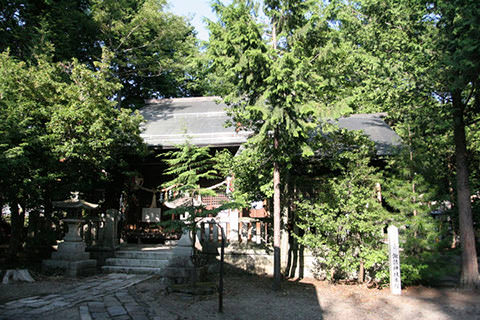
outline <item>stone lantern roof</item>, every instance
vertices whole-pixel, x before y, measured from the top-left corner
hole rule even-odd
[[[98,208],[99,204],[93,204],[83,200],[79,199],[79,193],[77,192],[72,192],[71,194],[71,198],[66,200],[60,201],[52,201],[52,203],[53,207],[57,208],[68,209],[81,209],[92,210]]]

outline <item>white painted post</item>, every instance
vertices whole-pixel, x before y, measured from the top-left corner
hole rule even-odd
[[[400,266],[399,247],[398,232],[398,228],[392,225],[388,227],[388,230],[389,258],[390,284],[391,293],[395,295],[401,295],[401,281]]]
[[[225,222],[221,222],[220,224],[223,229],[225,234],[224,233],[225,237],[228,237],[228,235],[226,235],[227,229],[227,223]],[[221,233],[221,229],[220,232],[219,230],[220,236],[222,236]],[[221,241],[221,237],[220,238]],[[226,238],[225,240],[227,240]]]
[[[210,233],[211,235],[210,228],[210,223],[208,222],[206,222],[204,223],[205,227],[205,241],[210,242]]]
[[[230,231],[229,240],[232,242],[238,242],[239,236],[239,227],[238,229],[239,222],[238,218],[239,214],[237,209],[233,209],[235,210],[230,210],[229,217],[230,227]]]

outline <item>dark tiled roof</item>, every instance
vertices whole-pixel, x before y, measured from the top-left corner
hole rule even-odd
[[[148,145],[166,148],[172,148],[184,142],[188,137],[193,144],[201,146],[236,146],[245,142],[249,133],[241,131],[237,133],[233,127],[224,127],[230,119],[225,112],[226,105],[222,103],[219,97],[200,97],[196,98],[178,98],[174,99],[148,100],[146,106],[139,111],[146,120],[143,126],[142,137]],[[338,119],[339,127],[351,130],[362,130],[376,145],[378,154],[382,155],[391,153],[393,149],[401,144],[401,139],[382,119],[382,114],[358,114]]]
[[[193,144],[201,146],[232,146],[239,145],[245,142],[248,134],[244,132],[236,133],[234,127],[224,127],[229,119],[224,109],[227,107],[224,103],[219,103],[220,98],[216,97],[200,97],[198,98],[184,98],[153,100],[148,100],[147,105],[140,110],[140,112],[146,120],[142,137],[148,145],[170,148],[183,143],[187,136]]]
[[[355,114],[348,117],[340,118],[338,120],[338,127],[349,130],[361,130],[370,140],[374,142],[377,150],[377,154],[380,155],[392,154],[401,144],[401,139],[396,132],[391,129],[383,120],[384,114]]]

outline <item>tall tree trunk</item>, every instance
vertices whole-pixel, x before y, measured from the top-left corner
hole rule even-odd
[[[11,264],[17,264],[17,255],[21,247],[22,243],[24,222],[25,215],[24,208],[19,206],[18,202],[13,202],[10,207],[11,215],[11,236],[9,246],[8,257]]]
[[[450,247],[451,249],[455,249],[457,246],[457,227],[455,222],[456,218],[456,217],[451,214],[450,213],[449,219],[450,217],[450,226],[452,230],[452,241]],[[448,190],[451,204],[455,203],[455,191],[452,180],[447,178]],[[453,160],[449,160],[447,165],[448,167],[448,173],[449,175],[453,174],[454,170],[454,167]]]
[[[414,205],[416,204],[416,194],[414,176],[415,169],[414,169],[412,141],[412,134],[410,124],[408,126],[409,150],[409,154],[410,164],[409,162],[410,170],[410,177],[412,185],[412,190],[413,198],[412,200]],[[413,214],[414,217],[418,216],[417,215],[417,211],[415,207],[414,206]],[[414,237],[417,238],[417,227],[414,232]]]
[[[462,101],[460,92],[458,90],[452,94],[452,102],[454,110],[454,137],[455,145],[456,167],[457,199],[459,218],[460,235],[462,251],[462,269],[460,285],[465,288],[473,288],[479,285],[479,279],[478,264],[475,243],[471,205],[467,156],[464,116],[464,105]]]
[[[274,226],[274,275],[273,290],[280,290],[281,284],[281,231],[280,233],[281,225],[281,213],[280,190],[280,170],[278,160],[274,160],[274,167],[273,178],[274,198],[273,208],[274,214],[273,213]],[[274,51],[277,51],[277,21],[273,18],[272,25],[272,43]],[[278,128],[274,128],[274,147],[276,153],[279,147]]]
[[[274,224],[274,275],[273,290],[279,290],[280,288],[281,277],[280,266],[281,253],[280,251],[281,239],[280,235],[281,221],[280,189],[280,173],[278,161],[275,161],[274,164],[273,181],[274,193],[274,212],[273,216]],[[278,137],[278,133],[276,129],[274,135],[274,146],[275,150],[278,150],[279,144]]]
[[[360,262],[358,278],[358,282],[360,283],[364,283],[365,275],[364,261],[362,259]]]

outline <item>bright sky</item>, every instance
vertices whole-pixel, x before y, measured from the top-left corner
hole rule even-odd
[[[168,0],[170,7],[170,11],[176,15],[185,16],[190,20],[192,24],[198,32],[198,38],[201,40],[208,40],[208,31],[206,28],[206,24],[203,20],[204,16],[215,21],[216,17],[212,10],[210,6],[210,0]]]

